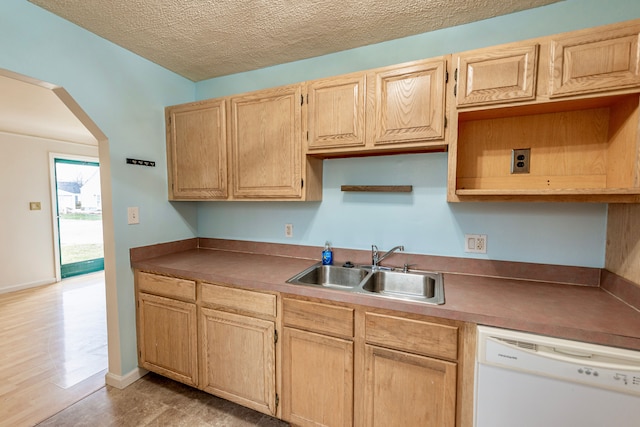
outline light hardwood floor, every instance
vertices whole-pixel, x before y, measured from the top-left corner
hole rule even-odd
[[[33,426],[105,386],[104,376],[108,365],[104,278],[103,272],[63,280],[57,284],[0,295],[0,426]]]

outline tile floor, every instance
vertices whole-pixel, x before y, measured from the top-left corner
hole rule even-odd
[[[150,373],[125,389],[121,390],[108,386],[102,388],[43,422],[37,426],[85,426],[90,427],[116,426],[120,427],[157,426],[183,426],[246,427],[250,426],[271,427],[284,427],[290,425],[279,420],[214,396],[155,374]]]

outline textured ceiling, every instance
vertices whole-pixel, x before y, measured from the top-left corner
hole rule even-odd
[[[197,81],[312,57],[467,23],[553,3],[560,0],[28,0],[100,36],[187,78]]]

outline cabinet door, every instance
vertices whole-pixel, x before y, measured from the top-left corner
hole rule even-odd
[[[166,108],[168,169],[169,181],[169,200],[190,199],[223,199],[227,197],[227,143],[225,102],[222,98],[198,103],[188,104]]]
[[[208,392],[269,415],[275,415],[276,410],[275,399],[275,361],[274,322],[203,308],[200,317],[201,361],[201,388]]]
[[[344,427],[353,425],[353,342],[345,340],[284,327],[283,354],[283,418],[297,426],[321,426]]]
[[[456,410],[456,373],[457,365],[453,363],[369,345],[365,345],[365,383],[364,390],[365,412],[364,416],[365,426],[390,427],[420,426],[425,427],[454,427]]]
[[[456,98],[458,107],[466,106],[487,105],[514,101],[535,100],[538,44],[530,45],[468,52],[459,55],[457,59],[457,83]]]
[[[408,66],[383,68],[375,71],[374,79],[375,83],[375,107],[373,144],[378,146],[382,145],[444,139],[445,83],[446,62],[442,59],[433,61],[420,61]]]
[[[231,126],[233,193],[234,198],[300,198],[302,194],[302,186],[301,113],[302,93],[300,84],[255,92],[231,98]]]
[[[196,304],[188,303],[158,296],[142,293],[138,293],[138,333],[139,365],[144,368],[192,386],[197,386],[198,378],[197,359]]]
[[[312,82],[307,86],[308,94],[308,147],[311,152],[315,149],[324,148],[361,147],[365,146],[365,118],[366,108],[365,104],[366,80],[364,72],[359,74],[342,76]]]
[[[638,41],[640,34],[640,24],[623,26],[605,31],[595,31],[591,30],[572,36],[560,37],[551,41],[551,65],[552,79],[550,91],[550,97],[572,95],[640,86],[640,60],[638,50]]]

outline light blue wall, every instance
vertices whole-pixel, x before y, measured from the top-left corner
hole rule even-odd
[[[187,80],[82,29],[24,0],[1,0],[0,5],[0,67],[64,87],[106,135],[110,145],[111,175],[116,253],[117,288],[121,346],[122,370],[127,373],[136,367],[135,315],[132,274],[128,257],[128,248],[159,242],[194,237],[196,230],[196,211],[193,204],[170,204],[167,200],[167,181],[164,124],[164,106],[194,100],[194,83]],[[132,227],[126,224],[127,206],[139,206],[141,223]],[[130,166],[125,164],[126,157],[154,160],[158,163],[155,168]]]
[[[199,236],[312,245],[322,245],[327,238],[337,247],[368,249],[373,242],[384,249],[403,243],[409,252],[437,255],[600,267],[604,266],[606,231],[606,204],[496,203],[470,203],[450,204],[446,202],[447,155],[441,153],[367,158],[324,160],[323,201],[316,203],[263,203],[223,202],[205,203],[198,206],[198,232]],[[204,99],[308,80],[525,39],[611,23],[640,17],[640,0],[570,0],[537,9],[352,50],[196,83],[196,99]],[[414,186],[413,194],[371,194],[341,193],[341,184],[410,184]],[[483,255],[464,254],[463,237],[465,233],[488,234],[488,253]],[[284,223],[294,224],[294,238],[284,238]]]

